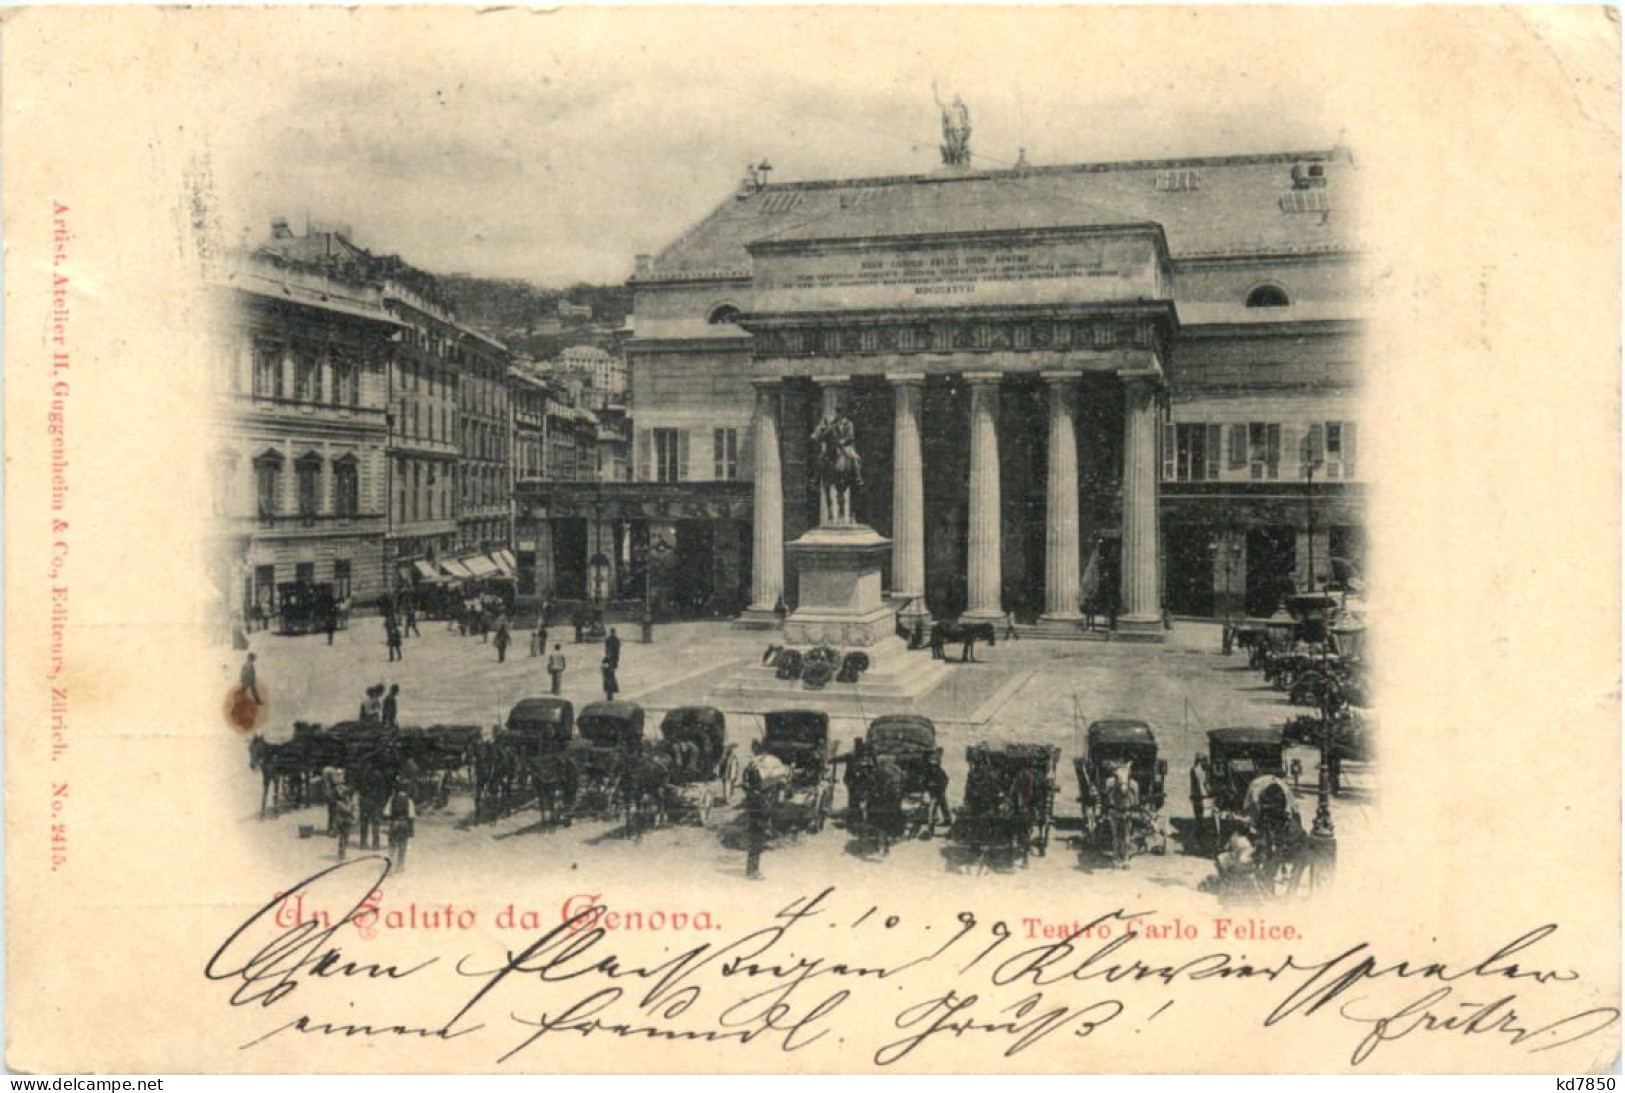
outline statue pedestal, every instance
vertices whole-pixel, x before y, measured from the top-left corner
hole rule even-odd
[[[861,651],[869,657],[870,667],[853,683],[830,682],[821,688],[809,688],[799,679],[779,680],[772,665],[753,665],[722,685],[721,699],[764,710],[801,704],[831,710],[850,710],[868,716],[887,710],[906,709],[940,683],[949,670],[946,662],[933,660],[928,650],[911,651],[897,636],[897,607],[883,597],[881,566],[890,553],[891,541],[863,524],[818,527],[787,547],[787,553],[796,560],[799,577],[798,606],[784,622],[782,645],[805,655],[812,648],[828,644],[842,655]]]
[[[891,543],[865,524],[816,528],[787,546],[787,554],[796,561],[798,576],[798,607],[784,622],[784,643],[793,646],[828,644],[844,650],[865,649],[895,635],[895,613],[883,597],[881,565],[888,556]]]

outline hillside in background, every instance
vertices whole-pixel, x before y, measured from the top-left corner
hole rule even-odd
[[[440,275],[440,288],[452,299],[461,319],[500,340],[516,352],[541,360],[553,359],[565,347],[591,344],[614,352],[615,332],[623,327],[631,308],[631,294],[624,285],[594,285],[581,282],[564,289],[544,288],[519,279],[482,278],[464,274]]]

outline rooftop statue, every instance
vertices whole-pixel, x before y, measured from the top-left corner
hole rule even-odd
[[[950,104],[944,104],[933,82],[933,94],[941,114],[943,141],[940,147],[944,166],[968,166],[970,161],[969,139],[972,131],[968,110],[961,97],[957,93]]]

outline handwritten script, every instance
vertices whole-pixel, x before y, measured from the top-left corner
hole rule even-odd
[[[1035,943],[1002,921],[985,922],[969,911],[949,912],[909,933],[885,907],[849,903],[833,887],[794,899],[758,923],[701,941],[616,937],[601,924],[607,908],[594,904],[506,953],[420,953],[379,958],[378,946],[424,944],[422,937],[361,941],[389,862],[374,855],[323,869],[263,906],[226,936],[204,967],[231,1006],[267,1015],[263,1026],[239,1046],[247,1052],[299,1037],[479,1043],[500,1065],[523,1065],[590,1040],[611,1043],[624,1039],[790,1053],[838,1046],[846,1062],[867,1056],[876,1067],[929,1068],[933,1050],[952,1040],[1008,1058],[1154,1030],[1173,1007],[1200,1007],[1205,1017],[1277,1027],[1315,1021],[1329,1044],[1345,1030],[1348,1064],[1358,1068],[1398,1041],[1442,1035],[1470,1041],[1493,1067],[1495,1051],[1548,1052],[1593,1036],[1619,1022],[1617,1007],[1566,1008],[1564,986],[1580,980],[1578,972],[1545,962],[1540,947],[1559,927],[1539,924],[1489,951],[1459,960],[1379,954],[1366,941],[1249,961],[1242,952],[1216,948],[1168,960],[1136,925],[1154,921],[1154,909],[1117,907],[1081,923],[1064,936]],[[290,896],[342,909],[326,920],[280,925],[278,910]]]

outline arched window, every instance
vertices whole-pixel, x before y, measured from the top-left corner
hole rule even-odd
[[[710,325],[731,324],[736,323],[741,313],[738,308],[730,304],[723,304],[714,308],[710,313],[707,320]]]
[[[1285,291],[1276,285],[1266,284],[1254,288],[1248,295],[1244,305],[1249,308],[1285,307],[1290,305],[1290,301]]]

